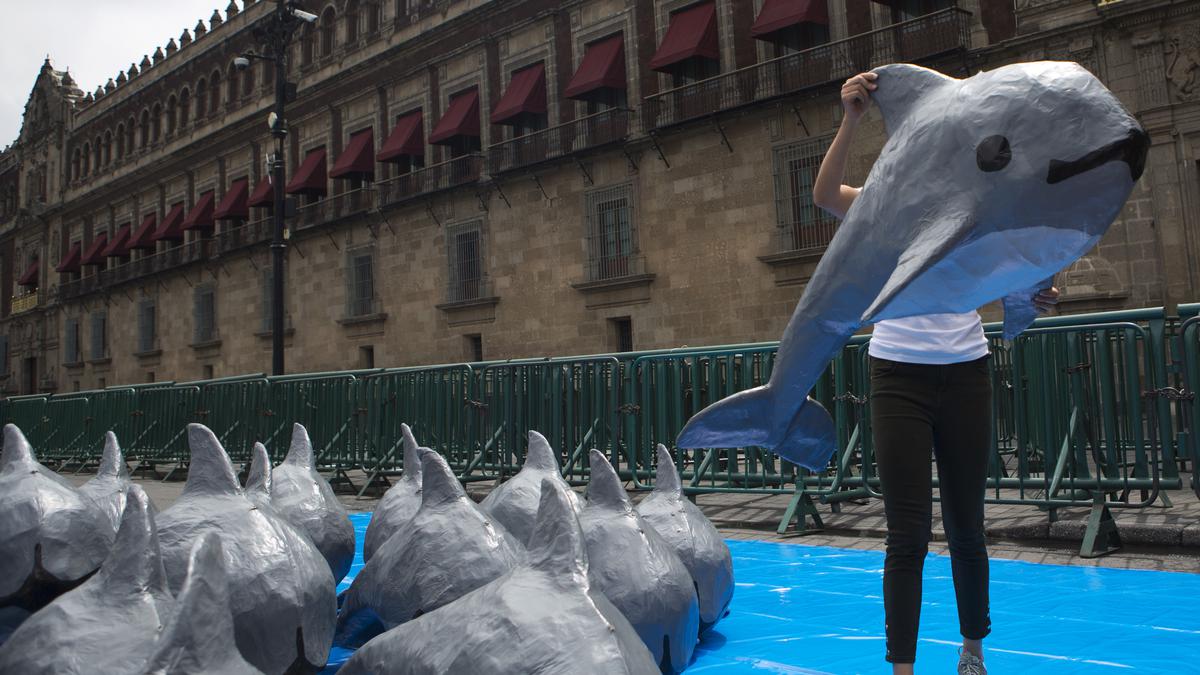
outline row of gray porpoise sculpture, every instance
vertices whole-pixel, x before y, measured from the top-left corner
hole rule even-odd
[[[608,673],[681,672],[690,662],[699,634],[727,614],[734,587],[730,551],[701,511],[683,496],[678,474],[667,448],[658,445],[658,484],[635,510],[615,470],[596,449],[589,454],[591,477],[584,502],[561,477],[557,456],[543,436],[531,430],[524,468],[515,476],[495,488],[479,506],[472,502],[440,454],[419,446],[405,425],[403,442],[405,474],[385,495],[373,515],[365,537],[366,563],[343,596],[334,643],[359,649],[341,672],[378,674],[468,672],[539,673]]]
[[[79,490],[38,463],[18,428],[6,425],[0,477],[0,623],[0,673],[306,673],[323,667],[332,643],[362,647],[345,666],[346,673],[642,673],[683,671],[690,660],[699,634],[726,613],[734,586],[729,551],[700,511],[683,497],[672,459],[659,445],[659,484],[635,511],[616,474],[600,452],[590,453],[592,480],[584,503],[561,477],[555,452],[541,435],[531,431],[525,467],[476,506],[440,455],[419,445],[404,425],[405,476],[382,499],[366,535],[370,558],[345,595],[339,616],[333,589],[351,566],[355,537],[344,508],[314,468],[311,442],[303,426],[295,425],[288,457],[272,471],[265,447],[256,443],[246,488],[239,486],[228,456],[210,429],[194,423],[187,428],[191,457],[187,483],[178,501],[161,513],[128,477],[115,436],[109,433],[99,474]]]

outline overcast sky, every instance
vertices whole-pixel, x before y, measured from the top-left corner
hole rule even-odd
[[[178,39],[184,28],[192,29],[201,17],[207,22],[214,8],[219,8],[223,16],[229,0],[36,0],[32,2],[4,2],[0,24],[0,149],[15,141],[20,131],[24,107],[43,61],[48,54],[56,70],[69,70],[82,90],[92,91],[147,55],[152,55],[157,46],[164,46],[171,37]]]

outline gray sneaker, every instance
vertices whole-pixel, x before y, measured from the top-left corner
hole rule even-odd
[[[960,647],[959,652],[960,658],[957,669],[957,675],[987,675],[982,659],[969,652],[963,651]]]

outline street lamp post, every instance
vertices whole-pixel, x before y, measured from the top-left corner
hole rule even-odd
[[[272,255],[271,323],[272,329],[272,375],[284,375],[284,268],[286,256],[284,176],[284,140],[288,132],[283,112],[288,98],[289,84],[286,79],[287,52],[294,31],[300,24],[315,22],[318,16],[303,11],[292,1],[276,0],[275,11],[260,25],[253,28],[253,34],[266,53],[245,52],[233,62],[236,67],[243,69],[249,66],[250,60],[255,59],[272,62],[274,69],[275,98],[273,110],[268,119],[269,128],[276,142],[275,151],[270,159],[270,173],[273,191],[273,234],[270,246]]]

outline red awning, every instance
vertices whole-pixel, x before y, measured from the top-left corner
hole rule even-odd
[[[131,224],[125,224],[119,228],[113,238],[106,247],[103,253],[104,257],[115,257],[120,258],[127,257],[129,253],[128,242],[130,235]]]
[[[309,151],[291,181],[287,183],[285,191],[290,194],[325,195],[327,192],[326,150],[322,147]]]
[[[424,157],[424,143],[422,138],[423,126],[423,112],[419,109],[399,118],[395,127],[376,156],[377,161],[388,162],[399,160],[404,157]]]
[[[205,230],[212,229],[214,222],[214,192],[210,190],[203,193],[188,213],[182,224],[180,229],[184,231],[191,230]]]
[[[765,0],[762,10],[751,28],[751,36],[760,39],[769,39],[774,32],[802,23],[828,25],[829,21],[826,0]]]
[[[217,220],[244,220],[249,218],[249,207],[247,203],[249,190],[248,185],[248,178],[241,178],[232,182],[229,189],[213,212],[213,218]]]
[[[430,134],[429,142],[435,144],[443,144],[458,136],[480,137],[479,102],[477,89],[473,88],[451,99],[446,112]]]
[[[587,45],[585,54],[577,70],[565,90],[564,95],[568,98],[585,98],[587,94],[603,88],[620,89],[627,89],[623,36],[619,34]]]
[[[164,218],[154,236],[154,241],[165,240],[178,241],[182,241],[184,237],[181,227],[183,221],[184,207],[183,202],[173,205]]]
[[[149,249],[153,250],[155,247],[155,232],[157,224],[156,214],[151,213],[146,216],[138,227],[131,236],[127,246],[130,249]]]
[[[335,162],[329,176],[333,178],[366,177],[374,179],[374,158],[373,129],[369,128],[357,132],[351,135],[349,142]]]
[[[272,184],[269,177],[263,177],[255,187],[247,201],[247,207],[260,207],[273,208],[274,202],[274,193]]]
[[[66,254],[54,270],[60,273],[69,273],[80,271],[81,250],[81,246],[80,242],[73,242],[70,246]]]
[[[37,286],[39,282],[39,275],[40,265],[38,260],[34,260],[18,280],[18,285],[23,286]]]
[[[545,114],[547,110],[547,102],[545,72],[544,64],[540,62],[536,64],[513,73],[508,88],[493,109],[490,119],[495,124],[511,123],[520,115],[525,113],[536,114]]]
[[[107,245],[107,233],[99,233],[93,239],[92,243],[83,253],[81,260],[81,265],[102,265],[106,262],[103,253]]]
[[[671,15],[667,32],[650,62],[650,69],[658,71],[668,72],[671,67],[689,58],[698,57],[719,60],[719,47],[715,7],[712,2],[705,2],[677,12]]]

